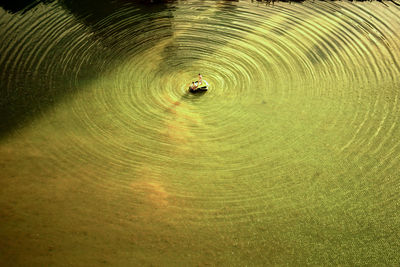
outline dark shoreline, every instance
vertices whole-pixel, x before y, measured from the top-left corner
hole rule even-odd
[[[98,1],[89,0],[77,1],[68,1],[62,0],[60,1],[65,7],[77,5],[82,6],[86,6],[91,4],[96,6],[101,5],[112,7],[116,7],[127,4],[146,5],[155,5],[173,3],[177,0],[142,0],[134,2],[127,0],[120,0],[104,2],[99,3]],[[41,3],[48,4],[56,0],[18,0],[12,1],[2,0],[0,3],[0,7],[4,8],[7,11],[13,13],[21,12],[25,12],[33,8],[37,5]],[[322,0],[252,0],[252,2],[256,2],[268,4],[272,4],[276,2],[287,2],[302,3],[308,1],[317,1],[328,2],[341,1],[339,0],[328,0],[330,1]],[[375,1],[380,3],[385,4],[385,2],[391,2],[396,5],[400,7],[400,1],[396,0],[345,0],[351,2],[371,2]],[[223,0],[223,2],[238,2],[241,0]]]

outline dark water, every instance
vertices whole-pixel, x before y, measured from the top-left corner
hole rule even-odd
[[[4,5],[0,12],[1,125],[0,132],[0,264],[32,266],[56,265],[81,266],[112,265],[116,266],[165,265],[339,265],[396,265],[399,261],[399,193],[400,143],[399,139],[400,9],[394,3],[364,2],[305,2],[301,4],[277,3],[270,5],[248,1],[193,1],[145,2],[115,1],[110,3],[49,1],[30,5]],[[199,72],[210,85],[209,91],[201,96],[187,93],[187,84],[196,79]]]

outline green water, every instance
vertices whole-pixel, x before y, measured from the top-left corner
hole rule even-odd
[[[300,4],[277,3],[270,5],[247,1],[179,1],[166,4],[140,5],[125,3],[109,9],[93,3],[91,13],[79,12],[87,7],[72,7],[60,2],[40,4],[24,12],[11,13],[0,8],[1,111],[0,162],[0,263],[5,266],[176,266],[355,265],[397,265],[400,260],[400,196],[399,86],[400,82],[400,8],[391,3],[307,2]],[[188,84],[196,79],[199,72],[210,85],[210,90],[201,96],[187,93]]]

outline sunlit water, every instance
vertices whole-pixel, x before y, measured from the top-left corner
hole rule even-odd
[[[300,4],[277,3],[268,5],[246,1],[180,1],[174,3],[144,7],[130,4],[121,5],[97,20],[78,15],[59,3],[41,4],[30,10],[11,14],[0,8],[0,45],[2,132],[0,147],[0,262],[43,266],[48,264],[82,266],[109,265],[188,265],[345,264],[395,264],[399,262],[400,116],[399,90],[400,80],[400,8],[391,3],[307,2]],[[211,84],[208,93],[194,95],[187,92],[188,84],[196,79],[199,72]]]

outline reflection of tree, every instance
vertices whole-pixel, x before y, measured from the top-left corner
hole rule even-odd
[[[133,1],[125,0],[105,1],[81,0],[83,1],[73,0],[63,0],[62,2],[67,6],[75,6],[79,8],[80,3],[89,7],[93,7],[100,6],[111,8],[107,10],[109,11],[113,10],[112,7],[119,6],[124,5],[122,4],[143,5],[141,6],[152,4],[160,5],[164,5],[169,3],[176,2],[176,0],[144,0],[134,1],[136,3],[132,3]],[[13,0],[9,1],[5,0],[0,0],[0,6],[6,10],[12,13],[18,12],[24,10],[28,10],[40,3],[50,3],[56,0]],[[251,2],[256,2],[270,4],[268,3],[281,2],[303,2],[306,0],[251,0]],[[221,1],[217,1],[217,4],[224,3],[234,2],[238,2],[241,0],[223,0]],[[398,6],[400,5],[399,1],[393,0],[388,0]],[[371,1],[369,0],[355,0],[359,2],[366,1]],[[376,0],[379,2],[383,3],[383,0]],[[90,6],[90,4],[94,4],[94,6]]]
[[[71,12],[77,19],[90,28],[96,38],[97,38],[107,47],[113,47],[114,50],[117,49],[123,53],[123,51],[131,51],[131,47],[124,42],[128,38],[131,46],[135,45],[130,39],[136,36],[140,36],[143,32],[143,28],[147,32],[151,32],[159,26],[154,21],[159,18],[161,13],[169,9],[170,5],[177,0],[141,0],[137,1],[125,0],[108,1],[86,0],[64,0],[61,5]],[[164,34],[169,27],[169,30],[173,26],[163,23]],[[110,35],[109,28],[104,27],[112,24],[112,35]],[[133,18],[140,16],[140,20]],[[124,9],[127,12],[118,12]],[[172,35],[171,30],[168,35]],[[107,19],[106,23],[103,22]],[[119,22],[124,21],[124,23]]]
[[[141,23],[141,28],[150,31],[158,25],[151,21],[165,10],[172,1],[150,0],[135,1],[123,0],[108,1],[86,0],[68,0],[57,2],[53,0],[15,0],[11,1],[1,1],[0,4],[7,12],[12,13],[8,17],[15,23],[20,20],[13,20],[13,13],[18,13],[23,22],[25,15],[27,20],[32,19],[32,14],[27,15],[28,11],[34,14],[36,12],[33,8],[40,4],[60,5],[70,13],[92,33],[94,46],[101,44],[103,50],[95,56],[91,57],[90,61],[78,62],[82,57],[77,57],[66,66],[60,64],[54,65],[53,58],[61,58],[69,48],[61,45],[52,46],[46,55],[50,55],[54,57],[46,56],[41,63],[36,75],[32,75],[32,70],[27,66],[33,66],[35,62],[25,62],[27,57],[16,57],[16,51],[3,46],[0,51],[0,69],[2,69],[0,87],[0,112],[2,116],[2,121],[0,125],[0,137],[4,136],[33,119],[39,114],[45,111],[62,99],[80,88],[81,81],[87,82],[97,78],[102,75],[97,62],[101,62],[101,58],[105,58],[110,68],[118,62],[125,60],[127,54],[135,44],[134,37],[139,34],[136,29],[137,24]],[[27,40],[24,53],[29,53],[46,50],[44,47],[35,47],[34,42]],[[12,35],[15,40],[2,39],[7,42],[18,42],[26,37],[16,34]],[[104,29],[104,25],[112,27],[112,36],[108,33],[108,29]],[[125,20],[123,26],[114,26],[120,20]],[[79,73],[70,70],[75,68],[74,65],[79,65]],[[51,76],[47,76],[50,64],[55,66],[51,68]],[[141,20],[130,19],[136,15],[140,15]],[[31,37],[39,39],[46,35],[35,35]],[[119,12],[123,9],[129,9],[129,12]],[[51,40],[42,39],[45,44]],[[3,22],[7,28],[7,21],[3,19]],[[124,38],[129,38],[129,42],[124,42]],[[86,51],[73,51],[82,54]],[[164,24],[164,28],[168,29],[168,24]],[[7,64],[14,60],[16,64]],[[110,17],[114,19],[111,21],[106,19]],[[73,33],[65,33],[69,35],[74,36]],[[118,54],[112,52],[118,50]],[[118,12],[118,16],[113,15]]]
[[[5,0],[0,0],[0,6],[4,8],[7,11],[11,13],[21,12],[29,10],[33,8],[40,3],[49,3],[55,0],[13,0],[9,1]]]
[[[84,0],[61,0],[60,2],[67,7],[74,9],[78,13],[82,13],[83,10],[90,11],[95,11],[96,15],[100,14],[94,10],[103,9],[103,14],[108,12],[109,13],[115,11],[115,9],[127,4],[139,6],[143,6],[157,5],[160,7],[163,5],[177,1],[175,0],[141,0],[137,1],[123,0],[106,1]],[[23,11],[27,11],[33,8],[37,5],[41,3],[48,4],[57,0],[0,0],[0,6],[10,13],[14,13]]]

